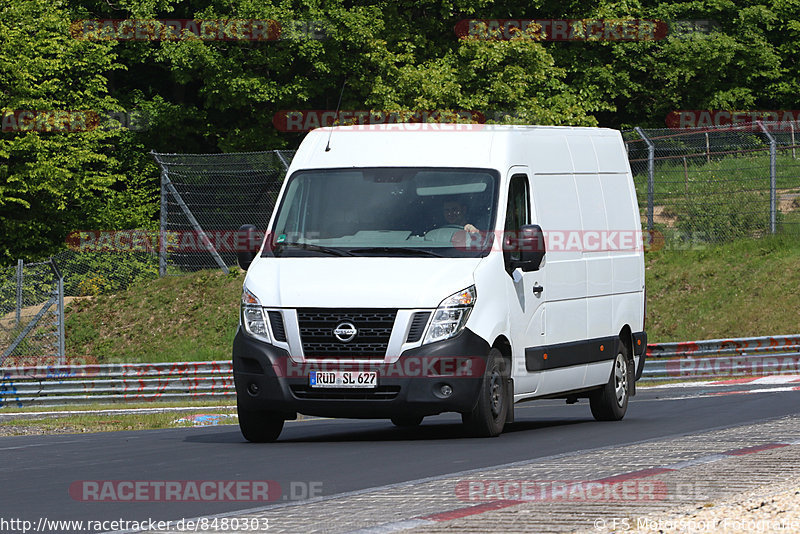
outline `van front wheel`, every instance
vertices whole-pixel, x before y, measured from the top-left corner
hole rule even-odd
[[[499,435],[503,430],[509,406],[508,390],[507,385],[509,371],[506,363],[498,349],[492,348],[488,354],[486,371],[483,378],[476,407],[470,412],[462,414],[462,421],[468,432],[477,437],[493,437]]]
[[[239,426],[242,434],[248,441],[256,443],[274,442],[281,433],[284,423],[284,419],[280,415],[269,411],[245,409],[238,405],[238,414]]]
[[[627,409],[629,393],[628,374],[628,361],[627,348],[624,344],[620,344],[620,349],[615,359],[609,382],[600,390],[590,395],[590,408],[595,419],[599,421],[617,421],[623,418]]]

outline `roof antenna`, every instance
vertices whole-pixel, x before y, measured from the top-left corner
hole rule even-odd
[[[338,120],[338,115],[345,86],[346,82],[346,76],[343,81],[342,87],[340,93],[339,102],[338,100],[335,116],[335,120],[334,125]],[[331,128],[327,142],[325,150],[327,152],[331,150],[330,146],[330,142],[332,134],[332,128]]]

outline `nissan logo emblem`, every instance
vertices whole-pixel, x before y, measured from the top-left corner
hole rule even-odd
[[[334,336],[340,341],[344,343],[348,342],[354,339],[358,331],[352,323],[347,322],[343,322],[336,327],[333,331]]]

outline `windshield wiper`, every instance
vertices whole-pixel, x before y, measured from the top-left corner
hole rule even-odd
[[[403,247],[371,247],[365,248],[350,249],[349,252],[353,254],[366,253],[381,253],[401,255],[416,256],[444,257],[442,255],[429,251],[417,248]]]
[[[350,256],[354,255],[348,251],[340,249],[305,243],[289,242],[281,242],[276,244],[273,250],[278,250],[279,247],[292,247],[325,253],[337,256]]]

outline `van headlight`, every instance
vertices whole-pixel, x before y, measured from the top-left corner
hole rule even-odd
[[[435,310],[432,322],[429,326],[424,341],[425,344],[450,338],[458,334],[464,327],[472,310],[477,297],[475,286],[471,286],[444,299]]]
[[[268,330],[263,309],[257,297],[245,288],[243,291],[241,303],[241,312],[240,319],[246,333],[255,338],[268,342],[270,341]]]

